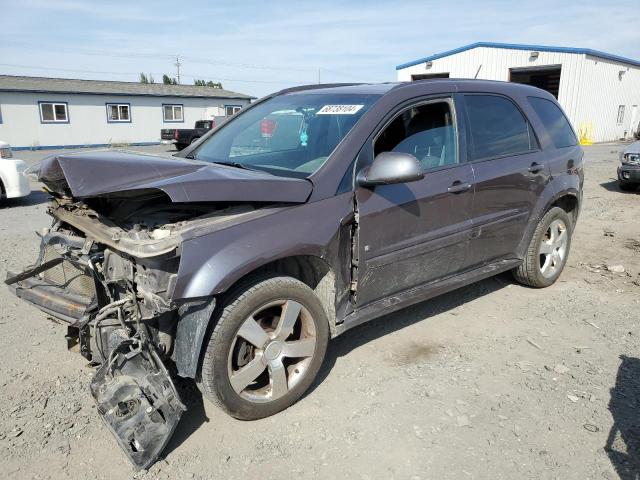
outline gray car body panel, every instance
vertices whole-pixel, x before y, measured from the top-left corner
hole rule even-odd
[[[243,170],[229,166],[131,152],[113,151],[98,151],[79,154],[66,154],[49,157],[41,163],[38,177],[41,182],[53,182],[65,180],[74,197],[82,198],[129,191],[160,190],[167,194],[173,202],[181,203],[186,202],[245,201],[301,203],[306,201],[312,190],[312,185],[308,180],[281,177],[258,171]]]

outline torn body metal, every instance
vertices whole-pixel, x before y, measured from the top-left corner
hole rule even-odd
[[[147,468],[154,463],[166,445],[177,425],[182,412],[186,410],[164,365],[152,346],[136,339],[125,338],[112,349],[107,362],[103,363],[92,380],[90,388],[97,405],[99,413],[132,463],[138,468]],[[112,332],[112,336],[119,338],[118,332]]]
[[[185,408],[164,363],[171,358],[178,319],[177,307],[171,298],[179,261],[175,245],[148,258],[131,256],[110,247],[112,242],[101,242],[119,227],[105,219],[103,223],[97,222],[101,233],[93,235],[72,225],[100,216],[89,208],[80,208],[79,204],[56,199],[49,209],[55,220],[52,228],[42,236],[41,253],[35,265],[16,275],[9,274],[6,282],[19,297],[37,306],[53,317],[67,323],[67,342],[70,350],[76,350],[91,362],[99,366],[90,388],[97,405],[97,410],[115,437],[120,446],[136,468],[147,468],[156,461],[172,435]],[[66,222],[62,220],[75,212],[80,220]]]

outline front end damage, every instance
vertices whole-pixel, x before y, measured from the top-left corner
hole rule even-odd
[[[162,203],[161,198],[129,200],[125,203],[112,199],[81,202],[57,196],[52,201],[48,211],[54,219],[53,227],[41,233],[41,252],[35,264],[19,275],[9,273],[6,281],[18,297],[36,306],[55,319],[67,323],[67,346],[99,367],[90,387],[98,411],[130,460],[138,468],[147,468],[156,461],[172,434],[184,409],[166,365],[177,365],[180,375],[194,377],[203,337],[215,304],[213,297],[178,303],[172,300],[180,260],[181,232],[190,219],[203,217],[202,207],[190,205],[180,208]]]
[[[175,367],[178,376],[196,378],[204,336],[215,306],[214,288],[203,284],[208,281],[193,274],[218,250],[210,237],[220,234],[222,247],[233,241],[232,228],[307,201],[312,191],[312,183],[306,179],[278,176],[263,172],[182,159],[121,151],[99,151],[49,156],[33,171],[52,196],[48,211],[53,218],[52,227],[42,232],[40,254],[33,266],[18,274],[9,273],[6,281],[17,296],[41,309],[51,317],[67,324],[67,345],[99,367],[91,385],[91,391],[102,417],[131,461],[139,468],[147,468],[157,459],[185,410],[167,369]]]

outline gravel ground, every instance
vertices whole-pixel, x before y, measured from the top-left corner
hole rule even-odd
[[[640,476],[640,219],[640,193],[623,193],[616,187],[615,170],[621,143],[586,147],[585,203],[575,234],[567,268],[557,284],[541,291],[518,286],[506,273],[351,330],[331,343],[323,370],[311,391],[299,403],[274,417],[252,422],[236,421],[206,402],[191,382],[178,382],[188,408],[163,458],[147,472],[135,473],[98,416],[87,388],[93,371],[79,355],[67,352],[64,339],[65,327],[47,320],[46,315],[14,298],[6,288],[0,288],[0,469],[3,478],[172,478],[300,478],[491,479],[632,479]],[[46,196],[35,189],[29,197],[0,205],[0,277],[33,261],[39,246],[34,232],[47,225]],[[43,157],[43,152],[16,152],[29,161]],[[606,269],[622,264],[624,272]],[[144,149],[166,152],[167,146]]]

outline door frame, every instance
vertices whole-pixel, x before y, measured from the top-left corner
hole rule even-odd
[[[444,169],[453,167],[467,162],[467,126],[465,114],[461,103],[463,100],[457,92],[450,92],[448,93],[442,93],[417,96],[404,101],[393,108],[390,112],[385,115],[367,138],[358,153],[353,164],[354,192],[358,188],[355,179],[360,170],[371,164],[373,160],[375,142],[384,129],[403,112],[408,108],[444,100],[450,100],[449,103],[454,116],[454,120],[457,131],[457,142],[458,164],[451,165],[447,165],[437,168]],[[369,158],[365,159],[366,163],[362,164],[362,158],[363,154],[367,154]],[[435,169],[431,169],[428,171],[434,171]]]
[[[383,131],[400,115],[409,108],[445,101],[448,104],[452,113],[456,134],[456,142],[458,163],[428,169],[426,173],[458,168],[467,165],[467,121],[461,96],[455,92],[433,94],[416,96],[399,103],[384,116],[372,131],[359,151],[353,163],[353,195],[355,219],[354,232],[352,236],[351,253],[352,271],[351,285],[358,285],[361,275],[359,269],[362,263],[361,254],[360,229],[359,208],[356,190],[360,188],[355,181],[360,170],[369,166],[374,159],[375,143]],[[347,315],[359,308],[364,308],[372,302],[359,306],[352,295]],[[468,234],[471,235],[471,227]]]

